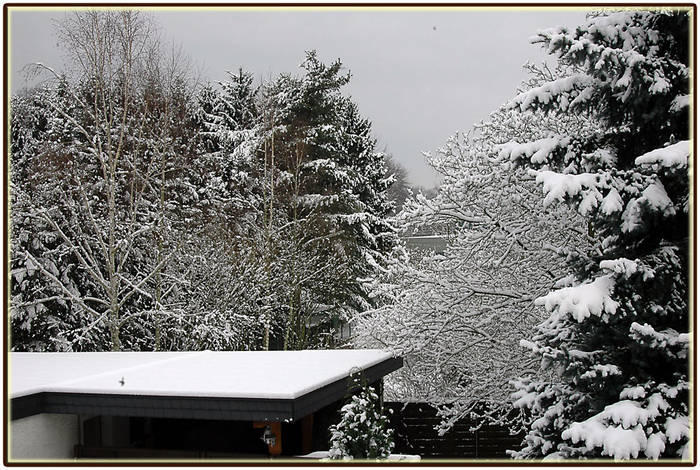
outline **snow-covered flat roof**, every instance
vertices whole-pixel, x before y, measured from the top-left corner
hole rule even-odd
[[[392,358],[392,353],[379,350],[307,350],[299,351],[213,352],[107,352],[85,353],[9,353],[9,390],[12,399],[42,392],[133,395],[271,399],[295,399],[327,385],[347,377],[356,370],[363,370]]]

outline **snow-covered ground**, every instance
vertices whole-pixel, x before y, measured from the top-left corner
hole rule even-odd
[[[394,461],[417,462],[421,460],[420,456],[416,455],[402,454],[390,454],[387,461]],[[323,460],[329,460],[329,451],[316,451],[305,455],[297,456],[299,458],[303,458]]]

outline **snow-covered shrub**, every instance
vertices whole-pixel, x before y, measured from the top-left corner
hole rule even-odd
[[[386,459],[394,448],[393,435],[393,430],[388,427],[388,418],[381,413],[378,396],[372,387],[365,387],[357,394],[352,396],[351,401],[341,408],[342,419],[339,423],[330,427],[331,437],[331,448],[329,454],[330,458],[347,460],[356,459]]]

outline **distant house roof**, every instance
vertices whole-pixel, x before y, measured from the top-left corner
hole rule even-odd
[[[361,371],[368,384],[403,366],[402,359],[382,350],[307,350],[299,351],[213,352],[110,352],[88,353],[10,353],[9,380],[12,420],[41,412],[206,419],[228,419],[265,421],[296,420],[341,398],[350,390],[350,374]]]
[[[446,249],[448,241],[448,235],[427,235],[403,237],[408,248],[420,251],[433,251],[438,254],[444,253]]]

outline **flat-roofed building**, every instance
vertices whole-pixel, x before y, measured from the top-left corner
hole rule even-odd
[[[381,388],[383,376],[402,367],[402,359],[382,350],[306,350],[302,351],[199,352],[9,353],[9,395],[10,403],[9,460],[93,458],[264,458],[272,455],[292,456],[328,449],[328,426],[337,420],[337,412],[343,401],[357,386],[358,381]]]

